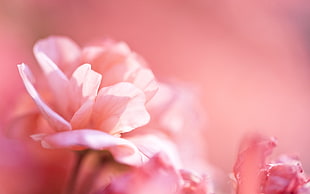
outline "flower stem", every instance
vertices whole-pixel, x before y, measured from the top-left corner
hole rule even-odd
[[[73,168],[73,170],[70,177],[67,189],[67,194],[74,194],[75,192],[77,179],[78,177],[82,162],[88,152],[89,151],[77,151],[79,152],[75,152],[76,159],[75,164]]]

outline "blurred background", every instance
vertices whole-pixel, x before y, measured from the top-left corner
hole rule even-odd
[[[62,0],[0,0],[0,89],[1,101],[0,105],[1,115],[0,124],[2,125],[19,92],[23,92],[24,88],[17,72],[16,64],[23,62],[28,64],[35,63],[32,52],[33,44],[39,39],[51,35],[65,35],[70,37],[82,46],[90,41],[105,37],[109,37],[119,41],[124,41],[148,62],[158,79],[175,79],[190,83],[199,89],[202,105],[207,114],[208,127],[204,130],[209,162],[227,172],[231,172],[240,140],[245,133],[253,131],[277,137],[279,141],[276,153],[295,153],[300,156],[306,171],[310,172],[310,157],[309,152],[310,138],[310,3],[306,0],[222,0],[218,1],[204,0],[151,0],[147,1],[131,0],[120,1],[98,0]]]

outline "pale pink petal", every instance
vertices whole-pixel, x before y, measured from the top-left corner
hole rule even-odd
[[[82,63],[88,63],[92,64],[94,70],[99,73],[103,75],[106,81],[102,82],[101,86],[109,86],[117,83],[123,81],[122,76],[123,72],[127,71],[123,65],[115,71],[108,73],[109,69],[114,66],[120,64],[124,62],[131,51],[125,43],[111,43],[111,41],[105,41],[101,44],[97,45],[88,46],[83,49],[82,56]],[[108,76],[112,76],[112,79],[108,78]]]
[[[205,176],[201,176],[190,171],[184,170],[180,170],[180,173],[182,177],[183,181],[182,188],[182,192],[179,194],[209,194],[214,193],[213,191],[212,184],[207,179]]]
[[[18,65],[19,72],[26,88],[29,94],[33,99],[36,104],[44,117],[49,123],[52,126],[57,130],[71,130],[71,126],[69,122],[65,120],[65,119],[55,112],[47,105],[44,103],[34,87],[31,82],[31,73],[29,69],[25,64],[20,64],[22,65]]]
[[[141,68],[135,73],[136,74],[131,76],[134,76],[133,83],[135,85],[142,90],[143,90],[146,96],[147,101],[151,99],[156,93],[159,87],[157,82],[153,73],[150,69],[145,68]]]
[[[84,51],[84,56],[85,63],[89,63],[93,65],[94,70],[104,75],[102,86],[107,86],[112,85],[118,82],[126,81],[132,73],[142,66],[138,61],[134,58],[129,49],[121,44],[117,44],[111,48],[99,47],[86,47]]]
[[[310,192],[310,182],[309,179],[307,183],[303,185],[298,188],[296,194],[309,194]]]
[[[272,138],[267,138],[256,135],[249,138],[244,141],[239,153],[237,162],[234,169],[237,182],[237,194],[260,193],[268,194],[285,193],[292,193],[297,194],[309,191],[306,185],[309,180],[304,173],[302,166],[298,158],[291,156],[283,155],[273,162],[266,162],[266,157],[271,154],[272,149],[275,147],[275,140]]]
[[[131,51],[125,43],[119,43],[115,44],[105,44],[103,45],[86,47],[83,51],[83,61],[87,63],[92,63],[94,70],[104,75],[101,86],[109,86],[115,84],[119,82],[130,82],[139,88],[145,93],[147,101],[155,94],[158,88],[157,83],[153,74],[152,71],[147,68],[142,59],[137,55]]]
[[[182,94],[177,92],[176,89],[177,86],[172,85],[168,84],[160,83],[157,85],[159,86],[158,90],[155,95],[149,103],[147,103],[147,107],[150,112],[152,116],[152,118],[156,118],[155,120],[155,124],[163,125],[161,121],[163,116],[166,112],[170,110],[170,108],[166,108],[174,104]],[[169,121],[169,125],[168,127],[164,126],[160,128],[168,128],[174,130],[175,127],[170,127],[170,125],[175,126],[174,121],[171,124]],[[181,114],[177,114],[178,117]]]
[[[152,98],[158,89],[158,86],[152,71],[142,66],[133,55],[126,57],[126,60],[123,61],[119,63],[116,63],[112,65],[103,72],[101,72],[105,75],[103,78],[102,82],[102,86],[107,86],[120,82],[128,82],[132,83],[137,87],[139,88],[145,93],[147,101]]]
[[[38,141],[41,141],[42,147],[51,149],[60,148],[66,148],[78,150],[85,149],[102,150],[106,150],[110,151],[115,159],[120,162],[132,165],[139,165],[143,162],[141,153],[137,149],[132,143],[124,139],[117,137],[111,135],[104,132],[90,129],[83,129],[79,130],[75,130],[45,135],[44,134],[40,134],[32,136],[32,138]]]
[[[126,174],[118,177],[112,180],[110,184],[102,190],[95,193],[98,194],[182,194],[181,189],[182,178],[171,163],[167,157],[163,154],[158,154],[153,157],[146,163],[138,168],[134,168]]]
[[[71,106],[73,106],[74,111],[78,108],[89,99],[94,99],[97,94],[100,84],[102,76],[91,69],[91,65],[89,64],[84,64],[76,69],[72,75],[70,82],[69,90],[70,96],[72,100],[70,103]]]
[[[36,134],[29,136],[35,141],[41,141],[44,137],[48,135],[47,133],[38,133],[40,134]]]
[[[111,43],[110,41],[106,41],[102,43],[104,44],[94,45],[88,46],[83,49],[82,54],[82,61],[85,63],[89,63],[93,65],[95,70],[100,72],[104,72],[109,68],[114,65],[120,63],[122,63],[131,52],[129,48],[126,44],[121,42],[119,43]]]
[[[112,134],[123,133],[144,125],[149,122],[150,117],[145,107],[145,97],[143,92],[130,83],[122,82],[109,87],[102,88],[99,92],[95,103],[93,112],[94,124],[102,130]]]
[[[147,105],[148,110],[151,114],[154,121],[153,124],[165,132],[174,136],[184,137],[186,138],[188,136],[180,135],[185,133],[190,134],[201,134],[206,123],[205,118],[207,117],[205,114],[201,104],[199,102],[198,95],[192,89],[191,85],[187,85],[179,83],[177,84],[173,83],[167,84],[159,83],[159,89],[157,93]],[[186,130],[190,128],[193,130]]]
[[[29,137],[29,135],[36,133],[40,133],[44,132],[53,133],[55,130],[47,121],[44,117],[42,117],[40,112],[36,106],[34,104],[34,107],[35,111],[33,112],[26,113],[22,115],[18,116],[17,115],[8,126],[6,132],[5,132],[7,136],[22,139],[26,138],[27,140]],[[40,126],[40,128],[38,131],[38,126]]]
[[[126,139],[135,144],[140,151],[149,158],[150,158],[159,153],[165,153],[173,165],[177,167],[182,167],[181,163],[177,149],[175,144],[173,143],[167,138],[161,135],[154,133],[150,134],[148,134],[134,135],[130,137],[126,137]]]
[[[72,127],[72,128],[77,129],[85,128],[89,127],[89,124],[92,113],[94,102],[94,101],[95,100],[91,99],[87,101],[74,113],[74,114],[70,122]]]
[[[105,75],[104,76],[102,82],[102,86],[109,86],[115,84],[119,82],[133,82],[133,79],[129,80],[130,77],[131,79],[131,75],[135,74],[135,73],[139,68],[139,64],[135,62],[130,62],[126,60],[123,60],[123,61],[116,63],[115,63],[111,65],[103,71],[100,69],[97,71]]]
[[[266,181],[262,183],[262,188],[263,192],[267,194],[276,193],[294,193],[294,192],[298,186],[302,184],[302,180],[298,177],[298,173],[300,173],[300,168],[297,166],[291,166],[283,164],[277,164],[268,170],[268,174],[266,177]]]
[[[47,78],[48,83],[56,101],[57,108],[62,112],[60,113],[64,113],[68,105],[67,91],[69,83],[69,81],[65,74],[61,71],[55,63],[42,52],[35,52],[35,55],[40,65],[40,66],[44,73],[46,78]]]
[[[261,187],[263,192],[267,194],[274,193],[296,193],[297,189],[307,182],[307,179],[302,168],[301,162],[295,157],[284,155],[277,160],[267,165],[266,169],[264,169],[264,175],[262,179]]]
[[[82,54],[82,59],[81,57],[82,63],[89,63],[93,64],[97,62],[96,60],[98,60],[97,57],[99,57],[106,49],[100,46],[88,46],[84,48],[83,47]],[[101,63],[101,68],[104,68],[105,64],[103,63]]]
[[[261,171],[265,166],[267,156],[270,155],[273,149],[276,145],[275,139],[273,138],[264,137],[260,135],[255,134],[245,138],[242,142],[240,147],[237,160],[234,166],[234,174],[237,181],[237,193],[240,194],[258,193],[260,189],[260,181],[258,176]]]
[[[34,53],[40,52],[44,53],[56,64],[65,72],[67,76],[70,76],[73,71],[79,64],[78,62],[80,58],[81,50],[77,44],[69,38],[60,36],[51,36],[49,37],[41,40],[36,43],[34,47]]]

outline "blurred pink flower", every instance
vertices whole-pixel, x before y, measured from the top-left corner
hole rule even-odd
[[[273,149],[276,145],[275,139],[264,137],[258,135],[254,135],[243,141],[239,152],[237,161],[234,167],[234,172],[237,183],[237,194],[258,193],[270,194],[285,193],[295,193],[293,194],[309,193],[309,189],[307,183],[309,180],[304,173],[300,161],[296,158],[284,155],[272,162],[267,162],[267,156],[270,155]]]
[[[166,194],[206,194],[211,192],[208,190],[206,177],[200,176],[187,171],[180,170],[176,170],[173,165],[169,161],[169,159],[162,154],[158,154],[153,157],[146,163],[144,165],[137,168],[134,168],[126,174],[119,177],[113,180],[108,186],[99,191],[95,194],[146,194],[144,193],[153,194],[159,194],[157,193]]]
[[[46,93],[42,90],[42,97],[35,86],[35,79],[27,65],[23,64],[18,66],[19,71],[24,83],[25,87],[39,109],[41,115],[48,123],[36,125],[32,125],[34,131],[39,128],[43,128],[41,133],[31,135],[33,139],[41,141],[42,146],[46,148],[54,148],[89,149],[101,150],[105,149],[111,151],[116,160],[127,163],[136,163],[142,160],[144,156],[139,152],[137,147],[129,141],[121,137],[123,134],[148,123],[150,118],[145,106],[145,103],[154,95],[157,90],[157,86],[152,73],[141,61],[135,54],[131,53],[128,47],[123,43],[113,43],[109,41],[101,46],[85,47],[82,52],[75,43],[68,39],[63,37],[51,37],[40,41],[34,46],[34,53],[43,72],[43,76],[40,80],[40,84],[44,86]],[[84,63],[85,59],[91,62],[100,73],[96,72],[91,69],[92,65]],[[31,116],[27,119],[33,119]]]

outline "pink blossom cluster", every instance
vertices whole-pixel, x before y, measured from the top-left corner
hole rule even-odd
[[[39,66],[20,64],[18,69],[28,95],[22,96],[12,114],[12,121],[7,132],[13,137],[26,139],[30,136],[35,142],[31,143],[27,149],[39,153],[27,166],[42,164],[42,174],[34,174],[34,177],[56,176],[48,166],[63,165],[57,173],[63,174],[62,185],[56,191],[44,186],[30,188],[24,193],[61,193],[82,194],[87,193],[104,194],[202,194],[221,193],[221,189],[216,187],[216,181],[221,178],[207,160],[206,145],[204,138],[205,116],[198,101],[189,86],[179,83],[158,81],[144,60],[123,42],[117,42],[107,39],[81,47],[67,37],[53,36],[38,41],[35,45],[33,51]],[[253,134],[242,142],[234,169],[233,185],[228,186],[231,193],[244,194],[305,194],[310,193],[310,180],[303,171],[300,161],[295,157],[284,155],[273,161],[267,160],[276,144],[276,139]],[[8,188],[5,193],[18,193],[21,191],[13,192]],[[21,155],[22,160],[28,156]]]

